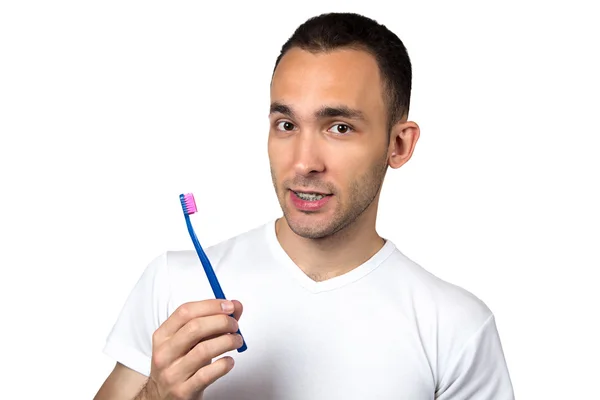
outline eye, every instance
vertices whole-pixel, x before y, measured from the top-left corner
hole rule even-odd
[[[348,133],[353,130],[352,129],[349,125],[343,124],[336,124],[330,129],[334,129],[334,133],[343,135]],[[337,130],[336,128],[337,126]]]
[[[291,122],[287,121],[282,121],[277,124],[277,129],[283,131],[291,131],[296,127]]]

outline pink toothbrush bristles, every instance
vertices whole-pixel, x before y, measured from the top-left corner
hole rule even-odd
[[[188,214],[193,214],[197,212],[197,209],[194,197],[192,193],[189,193],[184,196],[184,199],[186,206]]]

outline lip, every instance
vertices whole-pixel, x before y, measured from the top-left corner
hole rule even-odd
[[[314,201],[310,201],[304,200],[300,198],[295,194],[293,190],[290,190],[290,194],[289,197],[292,204],[296,209],[300,211],[311,212],[315,212],[320,210],[324,208],[334,195],[326,195],[322,199]],[[311,193],[316,193],[314,192],[308,192]]]

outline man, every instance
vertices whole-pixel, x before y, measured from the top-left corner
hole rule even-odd
[[[380,191],[388,167],[399,168],[410,159],[419,137],[419,126],[407,120],[411,86],[411,63],[401,40],[384,26],[357,14],[333,13],[312,18],[299,27],[282,49],[272,77],[268,148],[274,187],[284,216],[206,250],[227,294],[241,301],[215,301],[195,252],[169,252],[152,261],[131,293],[107,341],[105,352],[118,362],[95,399],[248,399],[257,400],[404,399],[417,400],[514,399],[512,387],[493,315],[486,305],[467,291],[438,279],[403,255],[392,242],[377,235],[375,224]],[[245,312],[239,326],[249,348],[243,353],[236,352],[243,340],[236,333],[243,305]]]

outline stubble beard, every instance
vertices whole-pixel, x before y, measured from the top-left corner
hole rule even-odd
[[[271,167],[272,181],[284,216],[290,229],[298,236],[309,239],[324,239],[340,233],[345,229],[351,226],[369,207],[373,203],[381,189],[387,168],[387,153],[363,175],[353,180],[348,189],[348,194],[345,199],[337,195],[335,188],[329,188],[332,193],[336,194],[337,206],[333,215],[330,220],[324,223],[307,225],[296,223],[291,215],[286,198],[289,194],[286,188],[290,186],[286,181],[279,187],[277,183],[277,177]],[[307,186],[315,188],[324,188],[324,184],[313,179],[307,178],[297,178],[293,181],[299,186]]]

